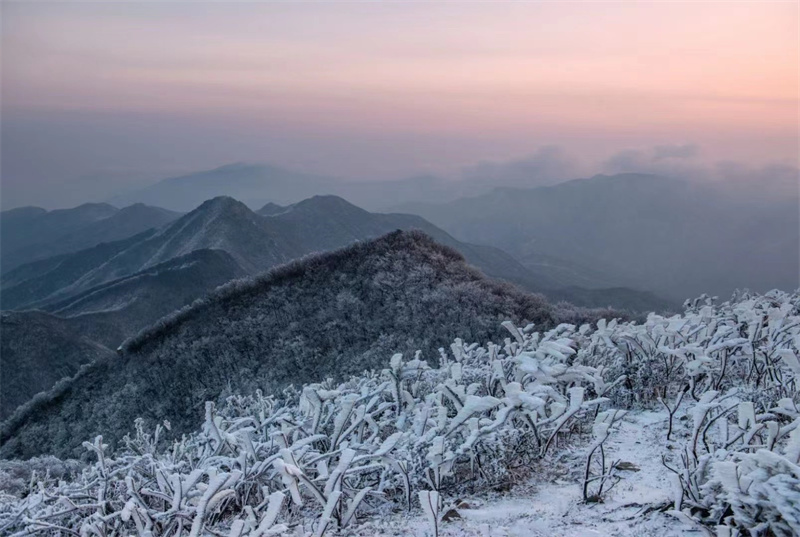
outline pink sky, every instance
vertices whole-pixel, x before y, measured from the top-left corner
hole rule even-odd
[[[137,146],[141,156],[115,161],[106,155],[93,163],[90,150],[37,153],[40,159],[63,160],[74,174],[104,169],[200,168],[233,160],[259,160],[356,177],[395,177],[419,171],[448,169],[484,159],[507,159],[531,153],[544,144],[557,144],[591,162],[621,149],[669,143],[696,143],[707,160],[798,161],[798,93],[800,37],[798,2],[684,2],[374,3],[255,3],[3,4],[3,112],[23,136],[34,128],[90,144],[103,133]],[[158,140],[160,144],[174,142],[176,155],[172,160],[153,158],[148,168],[147,138],[129,120],[186,126]],[[202,132],[226,137],[214,152],[192,151],[192,138]],[[35,175],[32,167],[14,162],[15,175]],[[355,148],[361,143],[378,153],[360,159]],[[418,149],[440,145],[440,152]],[[275,143],[276,132],[286,135]]]

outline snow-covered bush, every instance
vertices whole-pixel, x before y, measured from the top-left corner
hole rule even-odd
[[[585,364],[602,364],[611,375],[624,374],[627,379],[606,393],[616,405],[633,406],[659,401],[668,411],[665,440],[673,439],[673,417],[682,407],[691,421],[672,461],[665,460],[665,467],[675,473],[676,488],[674,514],[682,520],[713,528],[720,535],[795,535],[800,534],[800,472],[800,433],[793,432],[800,428],[800,294],[774,291],[766,294],[737,293],[731,301],[716,305],[716,299],[705,296],[687,302],[685,314],[666,318],[651,313],[643,324],[600,321],[589,337],[588,352],[577,355]]]
[[[692,395],[687,410],[691,422],[678,457],[672,465],[665,461],[665,466],[675,474],[676,488],[674,514],[682,520],[715,528],[718,535],[742,534],[787,536],[800,534],[800,411],[797,406],[800,399],[800,295],[774,292],[761,296],[745,293],[717,307],[708,296],[688,303],[686,315],[674,322],[676,343],[662,348],[659,352],[676,357],[680,369],[667,387],[680,392],[674,405],[666,404],[672,428],[672,417],[684,393]]]

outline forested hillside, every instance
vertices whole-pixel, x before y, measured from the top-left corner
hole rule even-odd
[[[98,358],[114,354],[112,350],[91,338],[101,334],[92,334],[83,319],[62,319],[43,312],[26,312],[3,312],[0,316],[0,420],[4,420],[20,405],[28,401],[35,394],[49,389],[60,379],[73,376],[81,366]],[[106,327],[96,325],[96,331],[101,333]],[[112,337],[120,337],[121,333],[108,334]]]
[[[458,252],[437,244],[420,232],[395,232],[379,239],[290,263],[251,280],[234,281],[188,308],[163,319],[125,343],[123,356],[99,360],[69,383],[25,406],[3,425],[1,454],[6,457],[53,453],[80,456],[80,440],[100,433],[114,445],[140,415],[150,423],[170,420],[173,434],[179,435],[200,423],[203,402],[258,389],[275,395],[288,385],[332,377],[340,379],[367,369],[383,367],[391,353],[421,350],[424,358],[436,362],[439,349],[454,336],[469,340],[502,340],[500,322],[507,319],[549,328],[561,320],[578,321],[592,313],[574,309],[556,310],[542,298],[490,280],[468,266]]]

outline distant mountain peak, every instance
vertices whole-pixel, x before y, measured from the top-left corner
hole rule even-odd
[[[182,216],[167,226],[160,229],[157,235],[164,236],[182,237],[180,243],[188,241],[188,236],[194,236],[197,240],[215,233],[224,233],[227,228],[236,227],[244,221],[254,222],[259,217],[244,204],[229,196],[218,196],[204,202],[198,207]]]
[[[289,210],[296,211],[329,211],[334,210],[339,211],[344,210],[367,214],[367,210],[362,209],[342,198],[334,195],[316,195],[289,206]]]
[[[231,172],[237,172],[259,170],[272,167],[267,165],[258,163],[236,162],[232,163],[226,164],[210,170],[204,173]]]
[[[4,210],[0,213],[5,217],[33,217],[41,215],[47,213],[46,209],[36,206],[24,206],[11,209]]]
[[[217,196],[206,201],[199,206],[199,209],[209,206],[230,205],[240,204],[242,203],[230,196],[220,195],[222,196]]]
[[[256,211],[256,213],[265,216],[273,216],[285,212],[288,208],[272,202],[269,202]]]
[[[252,211],[243,203],[229,196],[218,196],[204,202],[197,208],[188,214],[211,214],[218,215],[222,213],[252,213]]]

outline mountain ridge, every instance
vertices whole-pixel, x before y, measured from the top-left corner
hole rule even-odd
[[[404,204],[398,208],[419,215],[464,241],[497,245],[533,269],[536,255],[550,256],[612,276],[612,285],[649,290],[676,302],[705,293],[729,295],[738,287],[747,286],[762,291],[774,288],[793,289],[799,285],[800,214],[797,210],[798,194],[782,203],[759,204],[750,202],[751,197],[731,195],[723,186],[662,177],[656,174],[629,174],[596,176],[537,188],[494,189],[491,193],[441,204]]]
[[[3,456],[28,456],[48,450],[77,454],[76,438],[91,437],[90,430],[104,430],[108,441],[115,442],[138,414],[150,419],[170,419],[176,435],[200,419],[195,400],[223,397],[229,384],[240,392],[259,388],[275,394],[289,384],[309,378],[339,377],[382,365],[394,351],[411,353],[420,347],[429,359],[453,337],[495,339],[504,337],[498,323],[507,318],[550,326],[560,321],[579,322],[592,319],[582,310],[557,310],[540,296],[524,293],[509,284],[492,281],[467,265],[460,254],[417,231],[397,231],[377,239],[353,244],[335,251],[311,255],[276,268],[256,278],[232,282],[190,306],[160,320],[124,343],[122,358],[103,359],[84,369],[75,379],[34,400],[3,424],[0,452]],[[45,430],[61,431],[49,438],[41,437]],[[181,384],[172,383],[170,374],[181,376]],[[80,423],[65,416],[82,416]]]
[[[532,272],[503,251],[493,247],[463,243],[416,215],[370,213],[336,196],[322,195],[286,207],[268,206],[271,216],[260,216],[230,196],[209,199],[193,211],[157,229],[151,229],[122,241],[99,244],[89,249],[24,265],[1,276],[2,302],[5,309],[38,309],[69,319],[80,318],[84,324],[95,323],[91,338],[114,349],[126,338],[175,310],[186,306],[226,282],[257,273],[316,252],[332,250],[374,238],[398,229],[421,230],[443,245],[456,249],[468,262],[490,277],[504,279],[530,291],[543,292],[554,300],[566,300],[593,307],[616,307],[620,309],[671,309],[669,304],[655,297],[628,290],[587,291],[573,288],[560,291],[559,268],[547,267],[547,271]]]
[[[104,242],[111,242],[124,239],[149,229],[161,226],[177,218],[179,213],[139,203],[118,209],[112,205],[92,203],[73,208],[48,211],[37,208],[14,209],[0,213],[0,232],[2,236],[0,247],[3,274],[28,263],[82,250]]]
[[[120,241],[108,243],[61,257],[39,261],[8,272],[0,278],[3,291],[3,308],[10,309],[37,307],[48,309],[50,304],[63,301],[98,286],[142,271],[198,249],[221,249],[227,251],[246,273],[252,274],[313,252],[335,249],[356,241],[373,238],[397,229],[420,229],[439,242],[459,250],[469,262],[490,276],[507,280],[532,291],[545,292],[577,285],[584,287],[599,277],[584,269],[573,270],[573,266],[549,258],[547,263],[533,263],[527,268],[502,250],[494,247],[460,241],[420,216],[394,213],[371,213],[337,196],[319,195],[288,206],[268,205],[269,216],[260,215],[231,197],[218,197],[206,201],[194,210],[163,226]],[[619,284],[609,277],[606,287],[615,287]],[[618,302],[615,307],[626,307]],[[599,283],[593,287],[604,287]]]
[[[485,247],[462,244],[418,216],[410,215],[386,215],[368,212],[334,196],[316,196],[285,208],[273,216],[265,217],[252,212],[242,203],[229,197],[219,197],[206,201],[194,210],[161,228],[120,241],[97,246],[57,260],[37,262],[36,266],[24,266],[3,276],[6,309],[26,306],[46,307],[50,303],[63,300],[96,286],[140,271],[200,248],[225,249],[245,271],[251,274],[315,251],[337,248],[354,241],[374,237],[398,228],[420,228],[445,243],[463,249],[467,256],[493,276],[503,277],[517,271],[519,280],[525,270],[508,255]],[[52,279],[51,274],[65,275],[57,278],[58,288],[45,284]],[[78,272],[72,269],[72,277],[64,274],[65,268],[74,266]],[[20,280],[28,272],[34,275],[33,281]]]

